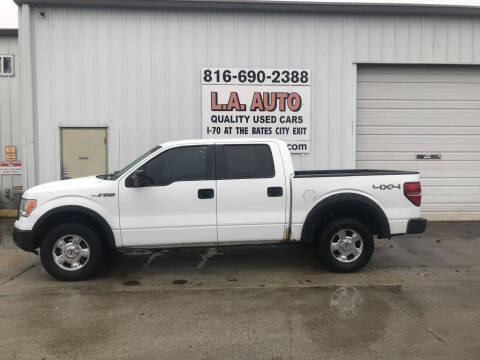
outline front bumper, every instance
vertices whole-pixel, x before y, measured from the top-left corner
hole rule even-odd
[[[425,232],[427,225],[427,219],[421,218],[417,218],[419,219],[411,219],[408,221],[407,228],[407,234],[416,234]]]
[[[33,231],[31,230],[20,230],[15,227],[14,226],[13,233],[13,240],[16,245],[16,246],[25,251],[30,252],[35,252],[36,247],[34,243],[33,235]]]

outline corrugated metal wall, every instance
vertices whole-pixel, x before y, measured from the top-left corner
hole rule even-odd
[[[19,78],[18,73],[19,69],[18,62],[18,40],[16,36],[0,36],[0,55],[14,55],[14,69],[15,73],[13,77],[8,76],[4,77],[0,76],[0,160],[5,160],[5,145],[13,145],[17,147],[17,157],[20,161],[22,157],[22,128],[20,123],[19,104]],[[5,207],[16,207],[16,200],[5,197],[5,189],[12,191],[13,186],[22,185],[22,179],[21,175],[0,175],[0,208]]]
[[[264,67],[309,68],[312,72],[311,98],[312,150],[310,154],[294,156],[297,168],[343,168],[355,166],[356,62],[431,63],[480,64],[480,20],[476,18],[340,15],[197,11],[50,8],[42,19],[38,14],[38,9],[33,9],[34,58],[39,150],[39,181],[43,182],[60,178],[60,126],[108,126],[109,168],[113,170],[126,163],[148,147],[166,140],[201,137],[201,67]]]

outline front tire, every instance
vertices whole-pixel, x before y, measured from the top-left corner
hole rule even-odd
[[[42,264],[47,272],[52,276],[59,280],[66,281],[77,281],[86,279],[92,276],[98,272],[103,264],[104,256],[104,248],[98,234],[83,224],[75,223],[66,223],[58,226],[49,231],[43,240],[40,249],[40,255]]]
[[[374,242],[372,232],[360,221],[353,218],[344,218],[335,220],[328,224],[322,232],[317,242],[320,259],[335,272],[345,273],[358,271],[368,263],[373,253],[374,247]]]

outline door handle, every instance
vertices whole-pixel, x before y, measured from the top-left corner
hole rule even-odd
[[[281,187],[268,187],[267,190],[267,196],[270,197],[282,197],[283,195],[283,188]]]
[[[210,189],[199,189],[198,192],[198,198],[201,199],[209,199],[214,197],[214,190],[209,188]]]

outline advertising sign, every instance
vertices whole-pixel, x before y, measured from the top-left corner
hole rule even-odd
[[[22,173],[22,162],[12,161],[0,161],[0,175],[21,175]]]
[[[261,137],[272,137],[286,141],[291,153],[308,153],[310,149],[310,71],[303,69],[248,69],[208,68],[202,70],[202,137],[207,138],[217,138],[240,137],[250,138]]]

